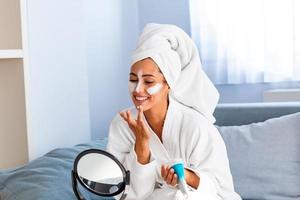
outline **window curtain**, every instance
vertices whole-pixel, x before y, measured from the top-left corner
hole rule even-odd
[[[191,34],[198,47],[204,70],[215,84],[232,84],[285,81],[300,81],[300,0],[190,0],[191,22]]]

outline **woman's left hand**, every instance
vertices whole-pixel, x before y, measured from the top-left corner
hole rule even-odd
[[[178,183],[178,177],[175,172],[174,169],[169,166],[165,165],[162,165],[161,170],[161,174],[162,178],[166,181],[167,184],[174,186]],[[194,172],[189,170],[185,168],[184,170],[185,178],[186,181],[188,185],[189,185],[195,189],[197,189],[199,185],[200,179]]]
[[[174,170],[174,169],[169,166],[165,165],[162,165],[161,168],[161,175],[165,182],[170,185],[175,186],[177,184],[178,180],[178,178]]]

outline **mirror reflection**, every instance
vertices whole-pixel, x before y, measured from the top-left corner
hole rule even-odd
[[[94,191],[99,193],[106,194],[111,194],[116,192],[122,187],[123,183],[123,174],[121,169],[118,164],[108,157],[104,155],[96,153],[90,153],[83,156],[79,161],[77,167],[77,172],[79,177],[85,185]]]

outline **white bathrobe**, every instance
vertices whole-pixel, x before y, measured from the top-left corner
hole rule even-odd
[[[111,123],[107,151],[116,156],[130,173],[130,186],[126,200],[145,200],[143,199],[170,200],[183,199],[181,192],[175,187],[167,185],[163,180],[160,173],[162,164],[167,164],[171,162],[175,159],[181,158],[183,160],[185,167],[195,172],[200,178],[200,183],[197,189],[190,188],[188,200],[197,200],[201,199],[206,200],[240,200],[240,197],[234,191],[232,177],[230,172],[226,149],[223,141],[215,126],[199,113],[175,101],[170,100],[162,135],[162,144],[157,136],[151,129],[147,123],[148,127],[152,133],[150,141],[150,148],[151,154],[150,163],[143,165],[138,162],[134,149],[135,137],[125,121],[118,114]],[[136,109],[132,107],[131,111],[135,119],[137,114]]]

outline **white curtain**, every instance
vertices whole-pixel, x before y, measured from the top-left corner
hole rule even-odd
[[[191,34],[198,47],[204,69],[215,84],[255,83],[260,82],[291,81],[295,81],[300,80],[300,0],[190,0],[191,20]]]

